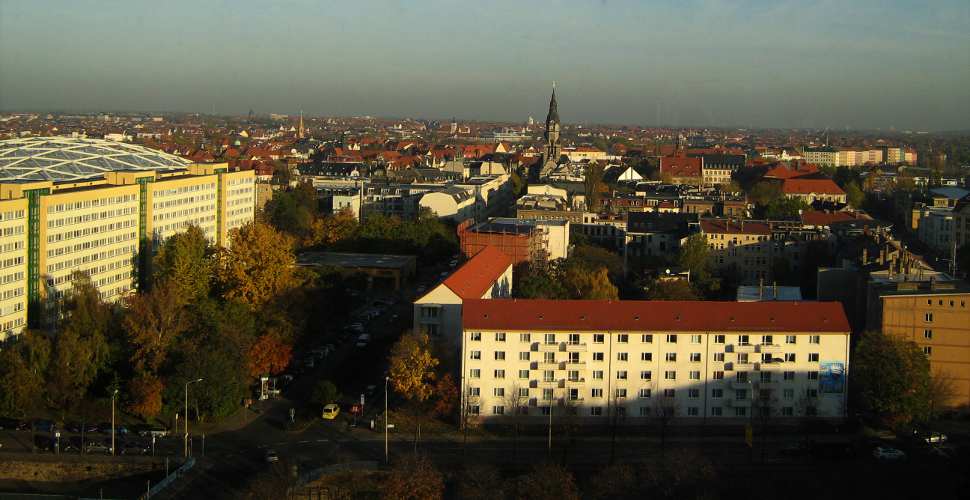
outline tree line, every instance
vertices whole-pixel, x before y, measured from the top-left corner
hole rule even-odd
[[[314,279],[296,270],[292,238],[263,223],[253,223],[231,231],[229,248],[214,248],[198,226],[166,239],[152,260],[149,286],[114,303],[104,302],[89,275],[74,273],[71,288],[57,303],[55,327],[45,330],[27,330],[0,352],[0,413],[18,417],[54,412],[64,419],[69,416],[81,418],[100,409],[118,391],[122,408],[146,421],[175,413],[183,403],[183,384],[203,377],[204,383],[192,387],[192,407],[198,418],[219,418],[233,413],[250,393],[250,385],[257,377],[282,372],[289,363],[293,346],[309,318],[306,295],[314,292]]]

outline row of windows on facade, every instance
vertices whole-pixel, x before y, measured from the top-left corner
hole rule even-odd
[[[53,274],[66,269],[73,270],[79,266],[94,262],[103,262],[116,255],[101,257],[94,255],[87,255],[47,266],[47,272]],[[133,265],[134,250],[134,246],[130,246],[119,250],[118,254],[123,255],[123,258],[109,263],[103,263],[97,268],[99,273],[124,267],[129,267]],[[107,254],[107,252],[102,252],[102,254]]]
[[[86,224],[93,221],[119,217],[124,217],[133,215],[137,213],[137,208],[132,206],[111,210],[107,210],[99,212],[77,216],[66,217],[48,220],[48,228],[55,228],[77,224]]]
[[[0,285],[5,285],[10,283],[24,280],[25,274],[23,271],[15,271],[17,272],[9,273],[4,275],[0,275]]]
[[[761,361],[765,363],[772,363],[777,359],[784,362],[797,362],[796,353],[784,353],[784,358],[774,358],[773,353],[761,353]],[[557,363],[555,352],[544,352],[542,362],[547,363]],[[580,362],[580,352],[568,353],[569,357],[563,362],[576,364]],[[734,353],[739,364],[749,363],[749,353]],[[640,352],[640,360],[646,362],[653,362],[653,352]],[[502,361],[506,360],[506,351],[493,351],[493,360]],[[702,352],[689,353],[690,362],[698,363],[702,361]],[[531,361],[531,351],[520,351],[518,361]],[[677,352],[667,352],[664,357],[666,362],[677,362]],[[617,352],[616,361],[625,362],[629,360],[629,352]],[[482,351],[473,350],[469,354],[470,360],[482,360]],[[604,361],[605,352],[592,352],[592,361]],[[718,362],[725,362],[725,352],[713,353],[713,361]],[[819,353],[808,353],[808,362],[819,362]]]
[[[0,328],[0,332],[9,333],[14,329],[18,329],[24,325],[24,320],[21,316],[20,318],[15,318],[11,320],[3,322]]]
[[[21,225],[17,226],[7,227],[0,229],[0,234],[4,237],[9,237],[17,235],[21,235],[24,234],[24,227]]]
[[[774,382],[774,372],[768,371],[759,371],[760,381],[764,383]],[[736,371],[734,376],[737,382],[746,383],[750,381],[747,371]],[[566,380],[573,382],[580,382],[584,381],[579,375],[579,370],[568,371]],[[543,382],[552,382],[556,381],[554,370],[543,370]],[[795,381],[795,371],[782,371],[782,381]],[[481,369],[472,367],[469,371],[469,379],[481,379]],[[494,369],[493,374],[493,379],[506,379],[506,369]],[[677,370],[665,370],[664,375],[664,380],[677,380]],[[711,371],[711,380],[724,380],[725,372],[720,370]],[[807,380],[818,380],[820,375],[816,369],[805,372]],[[653,379],[651,370],[643,370],[639,372],[641,380],[649,381]],[[617,370],[615,380],[628,380],[628,370]],[[692,370],[687,373],[690,380],[701,380],[701,372],[697,370]],[[518,378],[524,380],[531,379],[530,370],[518,370]],[[604,370],[594,370],[591,377],[595,380],[604,380]]]
[[[172,200],[157,202],[153,202],[153,210],[156,211],[189,204],[194,204],[206,202],[211,202],[216,200],[216,195],[214,194],[209,194],[185,197]],[[215,205],[208,205],[214,210]]]
[[[580,345],[581,334],[571,333],[566,335],[566,343],[572,345]],[[542,335],[544,344],[549,345],[558,343],[557,334],[547,333]],[[737,345],[750,345],[750,335],[746,334],[737,335]],[[774,335],[761,335],[761,345],[774,345]],[[697,334],[690,334],[690,343],[700,345],[703,341],[703,335]],[[727,336],[723,334],[714,334],[714,344],[726,344]],[[617,343],[629,343],[629,334],[614,334]],[[503,332],[494,332],[494,340],[498,342],[506,342],[507,334]],[[605,334],[593,334],[593,344],[605,343]],[[654,334],[641,334],[641,343],[653,343]],[[666,343],[678,343],[678,334],[665,334]],[[471,341],[482,341],[482,332],[471,332],[469,336]],[[531,333],[519,333],[519,342],[531,342]],[[785,335],[785,344],[796,344],[798,335]],[[820,335],[809,335],[809,343],[820,344]],[[424,308],[431,312],[437,313],[437,308]]]
[[[111,232],[125,229],[133,227],[138,223],[134,220],[130,219],[117,222],[63,232],[50,234],[47,239],[48,244],[58,243],[64,241],[68,241],[72,239],[87,237],[92,235]]]
[[[135,275],[131,269],[115,275],[97,279],[92,279],[92,284],[99,288],[101,288],[108,284],[114,283],[121,280],[130,280]],[[56,277],[48,278],[47,282],[49,286],[59,286],[68,283],[72,283],[72,273]],[[94,268],[78,270],[93,277],[99,274],[97,266]]]
[[[0,222],[15,220],[23,219],[25,216],[25,210],[14,210],[10,211],[0,212]]]
[[[13,257],[0,260],[0,269],[4,269],[10,267],[21,265],[24,263],[24,256],[19,256],[17,257]]]
[[[23,287],[18,287],[5,290],[0,298],[0,300],[4,300],[4,301],[23,296],[25,292]]]
[[[658,412],[658,408],[651,406],[639,406],[639,417],[654,417]],[[603,406],[588,407],[588,416],[601,417],[605,415]],[[779,414],[784,417],[792,417],[796,415],[795,406],[782,406]],[[710,416],[716,417],[731,416],[726,414],[721,406],[711,406],[710,411]],[[690,406],[685,409],[688,417],[700,417],[701,408],[696,406]],[[733,417],[748,417],[748,408],[743,407],[734,407]],[[492,409],[492,415],[500,416],[506,414],[505,405],[494,405]],[[804,416],[817,416],[817,409],[811,405],[805,405],[804,410]],[[627,417],[627,408],[623,406],[613,406],[617,417]],[[468,412],[471,416],[481,416],[481,410],[479,405],[470,405]],[[540,406],[540,413],[544,416],[550,415],[550,405]],[[519,415],[528,415],[528,406],[519,406]],[[761,408],[762,414],[771,413],[771,408]],[[754,411],[758,411],[757,407]]]
[[[755,390],[742,389],[735,389],[726,394],[733,395],[733,400],[746,401],[751,397],[756,397],[761,401],[772,401],[773,393],[772,389],[759,389],[756,394]],[[519,388],[510,390],[512,398],[522,400],[529,399],[531,395],[530,388]],[[565,399],[569,401],[582,401],[579,388],[572,388],[567,391]],[[637,399],[651,399],[653,395],[653,388],[642,388],[637,391]],[[544,388],[540,397],[544,401],[550,401],[556,399],[554,389]],[[668,388],[662,390],[663,398],[668,399],[674,399],[685,391],[678,393],[676,389]],[[711,399],[724,399],[726,393],[724,388],[712,388],[710,395]],[[805,397],[811,399],[817,399],[819,394],[817,387],[808,387],[803,392]],[[795,396],[795,388],[784,388],[782,392],[782,400],[793,400]],[[698,388],[686,389],[688,399],[700,399],[702,391]],[[625,388],[616,388],[613,393],[615,399],[626,399],[629,391]],[[604,395],[604,390],[600,388],[590,389],[590,398],[595,399],[602,399]],[[507,393],[504,387],[493,388],[493,397],[500,398],[505,398]],[[467,396],[471,398],[477,398],[481,396],[480,388],[474,387],[469,387]]]
[[[137,195],[123,195],[121,196],[113,196],[69,203],[54,204],[48,207],[48,214],[72,210],[77,210],[103,206],[114,204],[129,203],[137,200]]]
[[[153,222],[165,221],[166,220],[183,218],[193,216],[201,213],[205,213],[207,214],[215,212],[216,208],[214,205],[200,207],[198,206],[167,212],[157,212],[153,214]]]
[[[92,241],[88,241],[70,245],[54,248],[48,250],[48,257],[55,257],[88,250],[94,248],[98,248],[104,246],[116,244],[135,239],[138,235],[134,232],[129,232]]]
[[[213,190],[217,187],[215,183],[208,183],[204,184],[193,184],[176,188],[162,189],[153,191],[153,198],[161,197],[165,197],[207,190]]]
[[[937,299],[937,306],[944,306],[948,302],[949,307],[955,307],[956,301],[952,299]],[[965,308],[966,306],[966,300],[960,300],[960,307]],[[927,305],[933,306],[933,299],[927,299]]]

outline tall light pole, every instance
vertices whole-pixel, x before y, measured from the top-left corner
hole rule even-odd
[[[384,429],[384,433],[385,463],[388,464],[389,462],[388,431],[389,420],[388,415],[388,387],[389,377],[385,376],[385,412]]]
[[[204,379],[200,378],[195,380],[189,381],[185,383],[185,410],[184,427],[185,431],[184,436],[184,457],[188,459],[189,453],[188,449],[189,429],[188,401],[188,386],[193,383],[201,382]]]
[[[118,393],[118,389],[114,389],[112,396],[112,419],[111,442],[111,454],[114,455],[116,454],[116,419],[115,414],[116,400]]]

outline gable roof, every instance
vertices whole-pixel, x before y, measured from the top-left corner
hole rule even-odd
[[[554,300],[488,299],[463,301],[463,329],[549,331],[648,331],[699,332],[752,331],[779,332],[831,332],[846,333],[851,330],[840,302],[815,302],[809,301],[769,302],[660,301]]]
[[[480,251],[442,282],[446,286],[462,299],[480,299],[486,292],[512,264],[511,258],[494,246],[487,246]]]
[[[845,193],[835,182],[830,179],[813,179],[791,178],[785,180],[782,186],[783,193],[788,194],[805,194],[818,193],[827,194],[844,195]]]
[[[845,221],[852,221],[862,219],[870,219],[870,218],[856,212],[840,211],[828,212],[811,210],[809,211],[804,211],[801,215],[802,224],[808,226],[829,226],[834,223]]]

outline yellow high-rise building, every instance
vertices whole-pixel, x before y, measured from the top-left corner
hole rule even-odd
[[[0,339],[19,332],[28,321],[35,325],[54,299],[70,289],[73,271],[87,272],[105,300],[115,301],[137,287],[140,276],[148,277],[151,253],[167,238],[193,225],[199,226],[213,244],[227,246],[230,230],[255,220],[255,180],[254,171],[230,171],[227,164],[192,164],[179,158],[142,147],[90,139],[36,138],[29,140],[0,141],[0,277]]]

